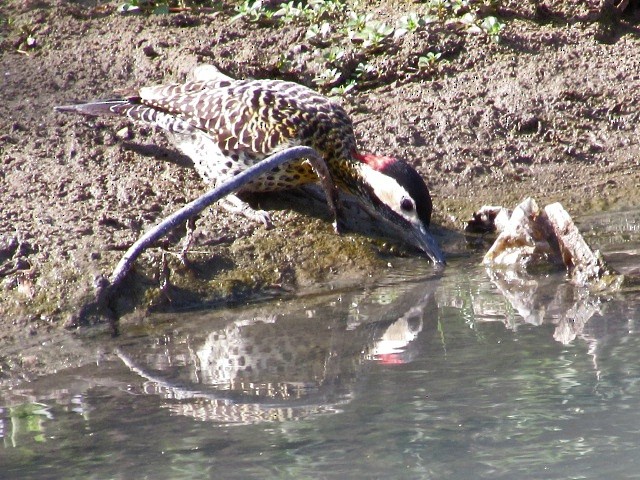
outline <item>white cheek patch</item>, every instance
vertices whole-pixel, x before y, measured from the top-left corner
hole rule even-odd
[[[367,182],[371,187],[376,197],[390,208],[397,214],[414,224],[420,223],[416,210],[414,201],[405,188],[400,185],[395,179],[373,169],[363,164],[363,175]],[[415,207],[410,211],[405,211],[400,208],[401,202],[404,197],[410,199]]]

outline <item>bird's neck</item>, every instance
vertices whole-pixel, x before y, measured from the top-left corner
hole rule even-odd
[[[330,167],[335,180],[342,189],[346,190],[355,195],[362,195],[363,191],[364,183],[368,183],[368,180],[383,174],[385,167],[398,160],[391,157],[381,156],[353,151],[350,158],[335,158],[333,162],[330,160]]]
[[[370,153],[363,153],[354,151],[352,155],[354,159],[360,162],[369,166],[377,171],[382,171],[389,165],[397,161],[396,159],[392,157],[375,155]]]

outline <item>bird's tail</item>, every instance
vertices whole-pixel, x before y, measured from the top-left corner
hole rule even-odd
[[[73,105],[59,106],[54,107],[55,111],[80,114],[88,116],[124,116],[138,123],[156,126],[173,133],[184,134],[192,133],[197,125],[192,124],[188,119],[184,119],[177,116],[154,107],[138,103],[138,99],[134,97],[129,99],[109,100],[103,100]]]
[[[126,115],[126,110],[134,105],[133,100],[124,99],[119,99],[115,100],[103,100],[73,105],[55,106],[54,109],[61,112],[75,113],[90,116],[94,116],[113,115],[117,116]]]

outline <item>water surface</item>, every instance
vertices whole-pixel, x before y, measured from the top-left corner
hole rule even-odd
[[[97,361],[74,368],[61,368],[57,374],[5,388],[0,394],[0,478],[330,478],[521,478],[640,478],[640,374],[639,295],[632,291],[597,297],[570,284],[562,272],[521,277],[488,272],[480,265],[478,252],[453,258],[443,275],[435,275],[429,264],[412,260],[398,263],[388,276],[376,284],[233,309],[155,315],[143,326],[124,330],[119,338],[85,339],[82,347],[95,349]],[[594,217],[580,225],[594,243],[600,245],[616,267],[628,273],[637,270],[637,212]]]

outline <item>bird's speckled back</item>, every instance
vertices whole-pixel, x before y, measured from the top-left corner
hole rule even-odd
[[[181,149],[194,160],[197,170],[207,181],[216,182],[225,180],[276,151],[295,145],[311,146],[323,155],[339,181],[339,172],[346,162],[352,162],[352,155],[355,150],[355,140],[351,121],[342,107],[310,89],[291,82],[272,80],[233,80],[224,77],[218,79],[142,88],[138,98],[130,100],[175,117],[176,121],[188,123],[192,128],[179,134],[178,143]],[[299,163],[283,167],[247,185],[244,191],[270,191],[288,188],[315,181],[316,176],[308,163]],[[175,129],[162,127],[170,131]]]

